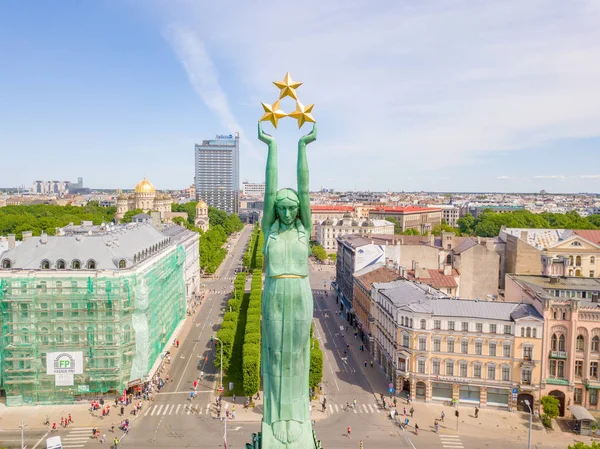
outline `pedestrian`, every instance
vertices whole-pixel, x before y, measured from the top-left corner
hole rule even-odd
[[[441,413],[441,422],[444,422],[445,414],[443,410]]]
[[[394,396],[393,403],[393,407],[396,407],[397,403],[397,401],[395,397]]]
[[[116,437],[115,437],[113,442],[114,444],[114,448],[117,449],[118,447],[119,439]]]
[[[409,421],[408,416],[406,419],[405,417],[405,422],[404,422],[406,427],[408,427],[409,423]]]
[[[410,413],[411,418],[412,418],[414,413],[414,409],[412,406],[409,411]]]
[[[364,441],[360,440],[359,447],[359,449],[363,449],[363,442]]]
[[[406,406],[405,408],[404,406],[403,411],[404,416],[406,416],[407,411],[406,410]]]
[[[434,422],[434,425],[435,433],[439,433],[439,424],[437,420],[437,418]]]
[[[176,346],[178,349],[179,345],[179,341],[177,338],[176,342]]]
[[[114,429],[115,427],[113,423],[111,426],[111,432],[114,433]]]
[[[236,403],[236,396],[237,395],[233,394],[233,403]]]
[[[374,364],[373,360],[371,360],[370,363],[371,368],[373,368]]]
[[[475,418],[479,418],[478,417],[479,410],[478,407],[475,407]]]
[[[69,413],[68,417],[68,421],[69,423],[73,423],[72,417],[70,413]]]
[[[191,402],[194,398],[194,392],[192,391],[190,391],[190,400]]]
[[[415,423],[415,435],[419,435],[418,434],[419,427],[417,423]]]
[[[256,400],[260,400],[260,393],[261,392],[257,391],[256,396]]]
[[[120,411],[120,416],[123,416],[124,414],[124,406],[121,406]]]
[[[366,359],[364,362],[364,367],[367,367],[367,363],[368,363]]]
[[[106,441],[106,436],[107,435],[103,434],[101,439],[100,442],[103,443]]]
[[[351,428],[350,425],[347,429],[347,433],[349,439],[351,435]]]
[[[355,398],[353,401],[353,408],[356,409],[357,401]]]

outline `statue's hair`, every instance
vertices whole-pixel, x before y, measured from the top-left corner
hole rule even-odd
[[[299,206],[300,201],[297,193],[294,189],[288,188],[283,188],[278,191],[276,195],[275,202],[276,203],[285,199],[288,199],[298,204]]]

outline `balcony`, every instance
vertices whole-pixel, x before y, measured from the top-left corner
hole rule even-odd
[[[550,351],[549,357],[555,359],[567,359],[567,352],[565,351]]]

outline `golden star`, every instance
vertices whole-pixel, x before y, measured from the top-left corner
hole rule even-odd
[[[287,114],[280,109],[280,100],[278,100],[271,105],[263,103],[261,103],[264,109],[265,113],[261,118],[260,121],[270,121],[276,129],[279,119],[287,116]]]
[[[288,71],[282,81],[273,82],[273,84],[280,88],[280,100],[287,96],[289,96],[294,99],[297,100],[295,89],[296,89],[304,83],[300,82],[294,82]]]
[[[311,104],[305,107],[303,104],[296,100],[296,110],[288,114],[289,117],[297,118],[298,122],[298,126],[300,129],[305,122],[310,122],[315,123],[315,119],[313,117],[311,113],[314,106],[314,104]]]

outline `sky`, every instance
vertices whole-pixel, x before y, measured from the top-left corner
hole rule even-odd
[[[296,91],[302,104],[313,104],[318,128],[318,140],[308,146],[311,189],[410,191],[600,192],[600,2],[593,0],[420,1],[394,0],[304,0],[300,2],[224,0],[113,0],[44,2],[25,0],[0,2],[0,187],[29,186],[37,179],[76,180],[80,175],[90,188],[131,188],[145,176],[159,189],[182,189],[192,184],[194,175],[194,144],[219,134],[240,133],[241,181],[263,182],[266,146],[257,139],[257,122],[263,112],[261,102],[274,103],[280,92],[273,84],[289,72],[294,80],[305,83]],[[279,185],[295,187],[296,140],[312,128],[308,122],[299,131],[295,119],[284,118],[276,130],[267,122],[263,129],[277,137],[279,152]],[[290,97],[282,100],[282,109],[289,113],[296,107]]]

